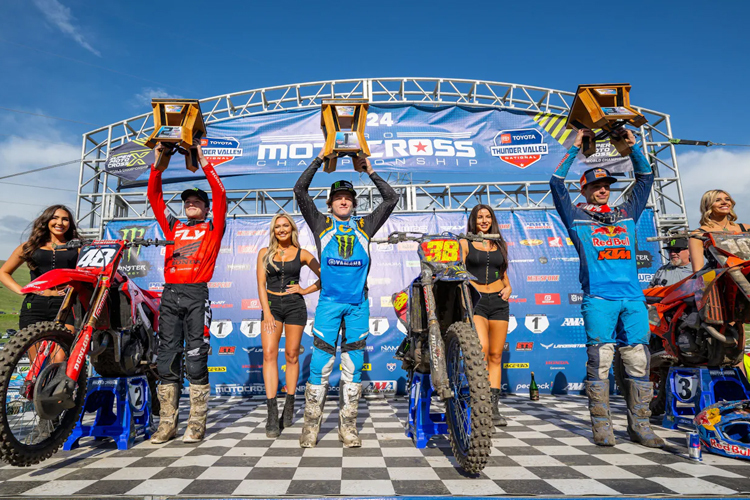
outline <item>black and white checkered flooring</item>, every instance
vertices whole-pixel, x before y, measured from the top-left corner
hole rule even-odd
[[[729,496],[750,494],[750,463],[703,453],[703,464],[687,460],[684,433],[657,428],[657,432],[669,442],[669,450],[652,450],[631,443],[626,437],[623,399],[613,399],[618,446],[610,449],[592,445],[585,397],[577,396],[544,396],[540,402],[531,402],[526,398],[510,396],[503,400],[503,411],[510,423],[495,434],[490,462],[479,476],[468,476],[455,466],[447,438],[433,439],[427,449],[417,450],[403,432],[408,402],[403,398],[361,400],[359,422],[364,447],[357,449],[343,449],[337,437],[337,401],[329,399],[320,442],[315,449],[301,449],[298,444],[302,402],[299,398],[295,424],[274,441],[264,437],[265,408],[262,401],[216,397],[211,403],[207,440],[197,445],[187,445],[178,440],[160,446],[141,441],[128,451],[118,451],[112,442],[83,441],[79,450],[58,453],[51,459],[31,468],[0,467],[0,496],[43,497],[128,495],[137,497],[164,496],[204,497],[307,496],[345,495],[350,496],[434,495],[593,496]],[[187,402],[183,398],[182,427],[187,416]]]

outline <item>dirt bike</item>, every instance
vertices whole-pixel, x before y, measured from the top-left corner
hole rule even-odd
[[[667,392],[665,382],[670,366],[700,367],[732,367],[742,360],[745,344],[744,323],[750,323],[750,283],[747,277],[750,272],[750,233],[716,233],[692,234],[684,233],[665,237],[648,238],[649,241],[664,241],[676,238],[695,238],[703,241],[706,267],[672,286],[647,288],[644,292],[648,306],[651,335],[650,347],[651,355],[651,380],[655,383],[654,398],[650,405],[653,415],[664,414]]]
[[[444,233],[440,235],[394,232],[385,240],[372,240],[376,243],[402,244],[406,242],[417,242],[421,273],[406,289],[393,295],[393,304],[400,321],[407,331],[406,337],[398,349],[395,357],[402,362],[402,368],[408,373],[408,388],[410,392],[415,373],[430,374],[432,386],[439,399],[446,404],[446,420],[452,451],[460,467],[472,474],[480,472],[487,463],[491,448],[492,423],[488,371],[473,319],[473,307],[469,281],[477,279],[465,270],[459,243],[460,238],[478,241],[485,239],[498,239],[497,235],[475,236]]]
[[[76,269],[53,269],[22,288],[22,293],[37,293],[45,290],[64,289],[64,300],[54,321],[36,323],[18,332],[0,353],[0,458],[15,466],[27,466],[49,458],[68,438],[80,416],[86,392],[88,373],[86,359],[88,355],[95,370],[101,377],[117,377],[147,374],[152,391],[156,380],[153,363],[155,356],[158,325],[160,294],[141,289],[117,269],[125,250],[138,246],[165,245],[173,242],[154,240],[102,240],[87,242],[73,240],[56,248],[80,249]],[[71,314],[75,314],[75,333],[64,326]]]

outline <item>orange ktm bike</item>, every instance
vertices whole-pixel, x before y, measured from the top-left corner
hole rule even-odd
[[[704,243],[706,267],[672,286],[651,288],[644,291],[648,305],[651,334],[651,378],[655,385],[655,397],[651,404],[652,413],[656,415],[664,413],[666,401],[665,379],[671,366],[701,367],[732,367],[742,360],[745,344],[744,323],[750,323],[750,283],[747,278],[750,273],[750,233],[715,233],[693,234],[684,233],[667,237],[649,238],[649,241],[669,240],[677,237],[701,239]]]
[[[102,240],[83,243],[79,240],[73,240],[59,247],[81,249],[76,269],[53,269],[22,288],[22,293],[33,293],[51,289],[65,288],[65,297],[55,320],[33,324],[17,333],[0,353],[0,458],[15,466],[28,466],[49,458],[70,435],[81,413],[88,379],[87,357],[101,377],[116,377],[146,374],[153,392],[155,377],[153,365],[156,349],[156,334],[158,330],[160,294],[141,289],[117,269],[124,251],[135,246],[166,245],[174,242],[147,240]],[[76,303],[81,305],[82,313],[76,317],[76,329],[73,333],[64,326]]]

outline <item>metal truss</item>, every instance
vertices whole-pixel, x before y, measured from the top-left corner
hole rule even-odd
[[[535,120],[557,139],[564,139],[562,125],[573,101],[574,93],[525,85],[474,80],[435,78],[375,78],[313,82],[257,89],[207,98],[200,101],[206,124],[283,110],[319,107],[323,98],[365,98],[376,104],[430,104],[525,110],[536,113]],[[128,141],[147,137],[153,129],[153,114],[147,113],[85,133],[83,139],[76,211],[79,227],[89,236],[101,236],[107,221],[119,219],[148,219],[152,216],[145,192],[124,190],[117,179],[102,170],[110,150]],[[432,184],[398,184],[394,186],[400,194],[399,212],[444,212],[469,210],[476,203],[487,203],[501,210],[540,210],[553,208],[547,181],[519,182]],[[669,115],[644,108],[636,108],[650,120],[640,131],[644,151],[657,175],[649,203],[655,210],[658,231],[663,234],[688,226],[674,145],[668,142],[672,135]],[[281,189],[232,190],[228,192],[230,216],[239,217],[263,216],[282,211],[297,213],[296,204],[290,187]],[[360,213],[366,213],[378,199],[377,189],[370,185],[358,186]],[[167,192],[170,208],[178,215],[181,210],[178,192]],[[310,191],[322,206],[327,194],[327,188],[315,188]],[[619,198],[633,185],[631,178],[624,190],[613,194]],[[571,188],[575,191],[577,184],[570,181]]]

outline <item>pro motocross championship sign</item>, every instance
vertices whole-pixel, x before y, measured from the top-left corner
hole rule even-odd
[[[489,179],[511,181],[548,179],[573,141],[575,134],[564,128],[566,117],[535,112],[451,106],[424,106],[410,105],[388,106],[372,104],[369,109],[365,134],[372,153],[371,160],[378,172],[446,173],[481,174]],[[320,109],[311,108],[237,118],[208,125],[208,136],[202,143],[206,157],[217,166],[217,172],[222,176],[265,173],[299,173],[309,164],[323,146],[324,139],[320,126]],[[105,168],[111,173],[131,181],[145,181],[152,156],[145,156],[142,145],[128,143],[111,151]],[[607,140],[597,145],[597,153],[586,160],[581,155],[570,171],[575,174],[593,166],[604,166],[614,172],[622,172],[633,169],[629,159],[621,157]],[[182,169],[172,168],[163,174],[165,180],[185,177]],[[344,165],[352,161],[348,158],[340,161]]]

